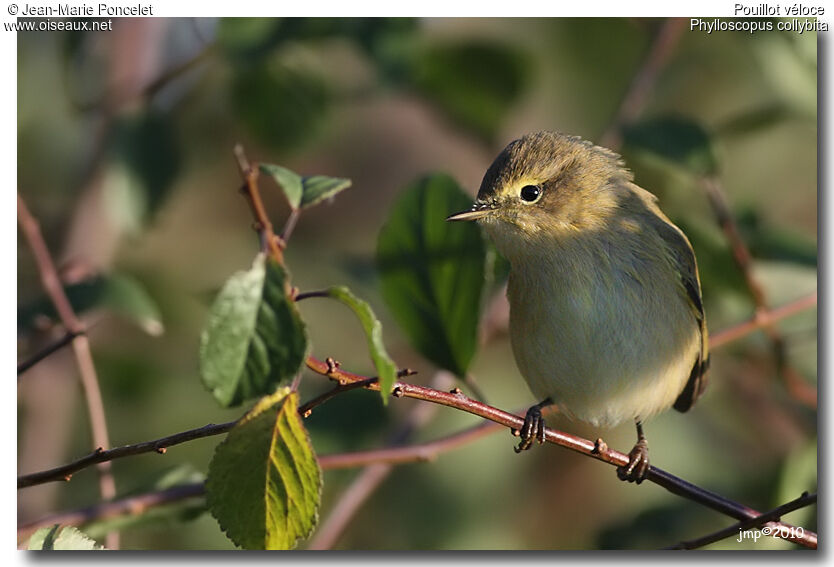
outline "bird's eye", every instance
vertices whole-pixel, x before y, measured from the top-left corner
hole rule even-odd
[[[540,186],[534,185],[527,185],[521,188],[520,195],[521,199],[527,202],[531,203],[536,201],[541,196],[542,190]]]

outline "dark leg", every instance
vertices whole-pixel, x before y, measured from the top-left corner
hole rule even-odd
[[[638,438],[637,442],[629,454],[629,464],[624,467],[617,468],[618,479],[630,482],[635,482],[639,484],[644,480],[645,476],[649,469],[648,444],[642,428],[642,423],[637,419],[636,426]]]
[[[545,423],[541,413],[541,409],[552,404],[552,399],[546,398],[545,400],[529,408],[526,413],[524,423],[521,430],[512,430],[513,436],[519,436],[521,440],[518,446],[514,448],[516,453],[530,449],[536,440],[540,444],[544,444],[544,437]]]

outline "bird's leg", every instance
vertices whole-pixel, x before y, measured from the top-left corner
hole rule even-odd
[[[649,469],[648,444],[645,436],[643,432],[641,421],[636,420],[636,426],[638,439],[637,442],[629,454],[629,461],[628,465],[617,468],[618,479],[639,484],[644,480],[645,476]]]
[[[541,409],[552,404],[553,400],[549,397],[528,409],[525,416],[524,423],[520,431],[516,429],[512,430],[513,435],[521,438],[519,445],[514,447],[515,453],[519,453],[532,447],[534,441],[538,441],[539,444],[544,444],[544,439],[545,423],[541,413]]]

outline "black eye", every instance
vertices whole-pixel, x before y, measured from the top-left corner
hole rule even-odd
[[[532,185],[527,185],[521,188],[520,197],[525,201],[530,202],[534,202],[541,196],[542,190],[540,186]]]

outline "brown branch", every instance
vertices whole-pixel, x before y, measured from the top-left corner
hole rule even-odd
[[[83,325],[77,317],[65,293],[37,221],[28,209],[21,195],[18,192],[18,217],[20,226],[34,255],[44,288],[48,295],[68,332],[75,335],[72,342],[89,416],[94,447],[109,448],[109,439],[104,408],[88,339],[83,333]],[[112,500],[116,494],[115,483],[109,462],[98,463],[100,491],[103,501]],[[115,536],[109,540],[109,548],[118,547],[118,542]]]
[[[733,257],[744,278],[753,300],[755,308],[755,316],[762,321],[760,326],[769,337],[776,360],[778,372],[791,396],[795,399],[812,408],[817,408],[817,390],[805,381],[787,362],[785,342],[781,334],[768,316],[768,305],[765,291],[753,273],[751,254],[740,234],[725,192],[719,179],[712,177],[701,177],[699,181],[716,216],[717,221],[723,232],[731,248]]]
[[[175,486],[164,490],[142,494],[102,503],[85,508],[47,516],[19,526],[17,532],[18,541],[22,542],[39,528],[56,524],[78,526],[94,521],[110,519],[122,516],[137,516],[152,508],[190,498],[203,496],[205,491],[204,484],[200,482]]]
[[[337,454],[325,455],[318,458],[323,470],[354,468],[378,463],[393,464],[401,464],[415,462],[426,462],[433,461],[439,455],[472,442],[497,431],[501,429],[501,425],[491,421],[483,421],[476,425],[453,434],[431,441],[419,444]]]
[[[22,362],[17,365],[17,373],[18,377],[35,365],[55,352],[72,342],[79,333],[68,331],[61,338],[47,345]]]
[[[513,430],[520,430],[524,420],[520,417],[476,401],[465,396],[458,390],[451,392],[444,392],[421,386],[401,382],[397,382],[392,389],[393,397],[409,397],[458,409],[503,425]],[[737,503],[692,484],[652,465],[645,478],[671,492],[739,520],[744,520],[761,515],[756,510]],[[618,467],[626,465],[629,461],[629,456],[609,448],[600,440],[594,442],[563,432],[545,428],[545,440],[590,457]],[[347,383],[365,380],[364,376],[353,374],[332,366],[311,356],[307,360],[307,367],[317,373]],[[816,534],[808,532],[801,537],[794,535],[790,540],[808,547],[816,548]],[[373,383],[363,386],[367,389],[379,391],[379,383]]]
[[[69,481],[73,474],[92,465],[130,456],[151,452],[164,454],[167,448],[182,443],[209,436],[227,433],[238,421],[233,421],[228,423],[218,424],[211,424],[151,441],[104,450],[100,448],[85,456],[65,465],[51,469],[18,477],[17,485],[18,489],[54,481]]]
[[[684,541],[665,549],[680,550],[688,550],[700,548],[735,535],[744,531],[761,527],[772,521],[780,519],[784,515],[801,508],[806,507],[817,502],[817,493],[809,494],[805,492],[799,498],[778,507],[770,511],[750,519],[742,521],[697,539]],[[781,537],[782,532],[777,529],[770,532],[775,537]]]
[[[710,336],[709,346],[711,350],[716,349],[750,334],[759,329],[767,323],[773,323],[813,307],[817,305],[817,291],[789,303],[756,316],[747,321],[722,330]]]
[[[175,434],[155,440],[116,448],[107,451],[97,450],[70,463],[55,468],[18,477],[18,489],[54,481],[67,481],[71,475],[94,464],[147,452],[159,452],[167,447],[207,436],[225,433],[235,422],[216,425],[209,425]],[[476,440],[464,431],[448,438],[418,446],[389,448],[341,455],[322,457],[322,459],[332,459],[336,468],[346,468],[353,461],[355,466],[361,466],[376,462],[406,462],[410,460],[423,460],[434,451],[433,444],[438,442],[440,447],[453,438]],[[299,414],[306,418],[317,407],[337,395],[353,389],[363,388],[375,382],[376,378],[363,378],[363,380],[346,381],[300,406]],[[762,323],[759,317],[715,333],[710,338],[710,349],[722,347],[759,329]],[[816,292],[768,312],[769,319],[774,322],[808,309],[816,305]],[[398,378],[413,375],[415,371],[403,368],[397,373]],[[337,371],[338,363],[331,358],[324,362]],[[311,292],[297,295],[296,300],[300,300],[303,296],[312,296],[319,292]],[[485,422],[492,427],[498,427],[494,422]]]
[[[283,246],[275,232],[262,200],[258,184],[259,170],[257,164],[251,164],[247,158],[241,145],[237,144],[233,150],[237,161],[240,174],[244,181],[241,191],[246,198],[256,223],[255,229],[261,237],[263,247],[277,263],[283,264]]]
[[[393,463],[381,461],[369,463],[343,492],[328,516],[318,528],[315,535],[308,545],[308,549],[315,550],[331,549],[364,503],[393,471]],[[400,445],[412,436],[414,432],[431,419],[438,407],[430,404],[423,404],[413,408],[405,420],[389,439],[387,449],[392,449]],[[454,377],[448,371],[439,371],[432,376],[431,386],[439,388],[447,388],[454,383]]]
[[[667,63],[687,26],[687,20],[680,18],[670,18],[663,23],[642,65],[636,72],[614,117],[605,131],[599,138],[600,145],[616,150],[622,142],[622,127],[634,121],[646,105],[651,91],[655,84],[660,72]]]

